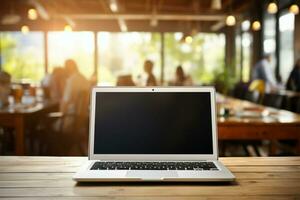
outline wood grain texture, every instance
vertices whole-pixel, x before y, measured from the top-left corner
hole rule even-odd
[[[89,199],[170,199],[174,200],[185,199],[189,200],[200,199],[300,199],[300,157],[293,157],[239,158],[223,158],[219,159],[236,175],[237,181],[230,183],[108,183],[78,184],[72,180],[72,176],[87,159],[82,157],[0,157],[0,199],[7,199]]]

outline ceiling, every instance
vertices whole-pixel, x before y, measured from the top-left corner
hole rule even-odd
[[[124,21],[128,31],[136,31],[171,32],[180,31],[184,32],[193,30],[207,32],[215,32],[223,29],[226,15],[233,13],[239,18],[249,11],[254,0],[249,0],[245,1],[239,0],[221,0],[222,8],[219,10],[212,9],[212,0],[1,0],[0,15],[0,19],[12,13],[21,17],[18,23],[12,24],[0,24],[0,30],[19,30],[22,25],[28,25],[31,30],[62,30],[66,24],[71,24],[74,30],[111,31],[120,31],[121,27]],[[27,18],[27,10],[35,7],[39,14],[38,19],[33,21]],[[117,6],[117,12],[113,12],[110,6],[112,1],[115,1]]]

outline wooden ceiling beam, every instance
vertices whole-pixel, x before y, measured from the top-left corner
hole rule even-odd
[[[57,18],[61,18],[70,17],[71,19],[80,20],[116,20],[120,18],[124,19],[125,20],[151,20],[153,16],[152,14],[82,14],[68,15],[60,14],[62,15],[58,15],[54,16]],[[190,15],[170,14],[157,14],[156,17],[157,20],[168,21],[176,20],[179,21],[215,21],[224,20],[226,16],[227,15]]]

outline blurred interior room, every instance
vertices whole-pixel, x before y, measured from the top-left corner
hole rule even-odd
[[[299,0],[293,0],[151,0],[2,0],[0,8],[0,155],[64,156],[87,155],[89,120],[89,92],[92,87],[99,86],[214,86],[217,91],[217,99],[218,139],[220,156],[300,156],[300,31]]]

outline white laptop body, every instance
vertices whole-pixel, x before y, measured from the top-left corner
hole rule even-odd
[[[211,87],[147,87],[143,88],[133,87],[98,87],[92,89],[91,98],[89,144],[89,159],[73,177],[74,180],[82,182],[143,181],[184,181],[189,182],[212,181],[232,181],[236,178],[223,164],[218,161],[217,130],[215,99],[215,90]],[[207,165],[215,167],[211,168],[202,167]],[[109,168],[103,168],[103,166],[114,166]]]

